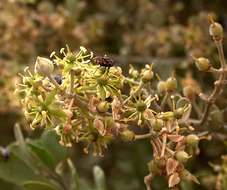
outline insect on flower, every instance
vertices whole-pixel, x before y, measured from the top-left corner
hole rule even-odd
[[[95,64],[99,65],[103,67],[109,68],[114,66],[116,63],[115,61],[106,55],[102,56],[97,56],[93,58]]]

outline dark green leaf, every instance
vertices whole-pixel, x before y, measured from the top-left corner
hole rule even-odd
[[[31,142],[28,144],[31,149],[40,159],[46,166],[52,168],[53,170],[55,165],[54,161],[54,158],[49,151],[42,147],[37,143],[33,142]]]
[[[28,181],[24,183],[23,182],[23,187],[27,190],[57,190],[58,188],[48,183],[47,183],[40,181]]]

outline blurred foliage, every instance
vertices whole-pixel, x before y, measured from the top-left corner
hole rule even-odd
[[[214,48],[209,42],[207,13],[215,13],[218,20],[227,28],[227,17],[226,13],[227,1],[223,0],[212,1],[206,0],[187,0],[183,1],[175,0],[132,0],[128,1],[116,0],[7,0],[0,0],[0,7],[0,116],[1,126],[0,131],[1,135],[0,142],[4,146],[13,141],[13,123],[20,121],[25,127],[26,124],[20,116],[21,110],[14,94],[14,84],[18,79],[16,73],[24,68],[24,64],[32,63],[37,55],[48,56],[53,49],[57,51],[67,43],[73,48],[83,45],[99,52],[106,52],[114,55],[120,64],[126,63],[123,67],[129,63],[134,63],[136,67],[152,61],[152,57],[169,58],[164,60],[164,64],[155,63],[155,69],[159,70],[164,78],[169,75],[171,68],[175,68],[179,77],[183,77],[188,67],[196,78],[203,83],[205,88],[210,89],[210,85],[213,79],[197,72],[191,65],[192,61],[190,55],[201,56],[210,56],[215,65],[217,58]],[[149,144],[144,142],[126,145],[120,142],[111,145],[110,149],[105,158],[99,159],[82,154],[77,145],[70,153],[70,157],[75,161],[78,170],[86,180],[82,180],[84,185],[91,183],[91,168],[96,164],[101,165],[107,176],[107,189],[129,189],[134,190],[145,189],[143,182],[143,177],[147,172],[146,164],[151,158]],[[39,181],[36,185],[37,189],[46,188],[57,185],[33,171],[33,166],[41,164],[42,168],[45,164],[54,167],[65,159],[64,154],[65,149],[60,152],[55,152],[59,150],[53,135],[44,134],[34,141],[31,132],[27,131],[29,139],[25,141],[26,150],[38,159],[36,163],[27,161],[23,155],[24,153],[15,142],[9,145],[10,157],[6,162],[2,157],[1,164],[0,184],[2,189],[13,190],[18,189],[15,184],[21,186],[25,184],[28,190],[34,181]],[[221,180],[226,184],[226,165],[222,164],[223,170],[215,172],[207,161],[221,165],[221,155],[226,154],[227,148],[223,143],[227,137],[222,133],[216,133],[214,141],[205,141],[201,143],[201,150],[200,157],[196,158],[189,166],[200,179],[201,187],[185,182],[181,183],[181,188],[186,190],[195,189],[214,189],[217,176],[222,176]],[[220,98],[217,103],[223,109],[224,121],[226,123],[226,99]],[[156,178],[153,189],[164,189],[165,184],[161,178]],[[40,158],[39,155],[45,155],[45,158]],[[53,145],[48,145],[53,139]],[[89,186],[83,189],[93,189]],[[214,131],[219,131],[218,126]],[[180,58],[175,61],[175,57]]]

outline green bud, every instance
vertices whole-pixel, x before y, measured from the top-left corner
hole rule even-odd
[[[154,131],[159,131],[163,128],[164,124],[164,121],[160,119],[152,119],[151,121],[151,125]]]
[[[161,117],[162,119],[168,121],[166,120],[171,120],[175,117],[174,112],[170,111],[166,111],[168,112],[161,113]]]
[[[189,146],[193,146],[194,147],[198,145],[199,141],[199,137],[198,136],[194,134],[191,134],[186,137],[186,142]]]
[[[37,57],[35,65],[35,72],[43,76],[47,76],[51,75],[52,71],[53,73],[54,67],[52,63],[51,60],[50,60],[46,58],[41,57]]]
[[[138,112],[142,112],[146,110],[147,108],[146,104],[143,102],[141,101],[136,104],[136,108]]]
[[[175,78],[171,77],[167,79],[166,83],[166,87],[167,91],[171,91],[169,92],[174,91],[177,89],[177,82]]]
[[[145,70],[142,74],[142,81],[145,83],[149,82],[150,80],[151,82],[151,78],[152,79],[154,75],[153,71],[149,70]]]
[[[134,132],[133,132],[129,130],[126,130],[122,132],[121,135],[122,139],[127,142],[129,141],[133,141],[135,137],[135,136]]]
[[[130,66],[129,72],[130,76],[132,76],[134,78],[138,78],[139,74],[138,70],[134,69],[134,67]]]
[[[100,102],[97,106],[97,108],[98,112],[103,113],[107,112],[109,110],[110,106],[110,104],[108,102],[104,101]]]
[[[179,151],[177,152],[176,152],[175,156],[178,161],[182,163],[186,163],[190,157],[187,152],[183,151]]]
[[[159,94],[162,94],[166,92],[167,87],[166,86],[166,82],[164,81],[159,81],[157,85],[157,90]]]
[[[184,113],[184,108],[181,107],[181,108],[176,109],[174,112],[174,116],[176,119],[180,119]]]
[[[202,57],[195,59],[195,63],[197,68],[199,69],[197,70],[204,71],[208,71],[210,68],[211,67],[209,59]]]

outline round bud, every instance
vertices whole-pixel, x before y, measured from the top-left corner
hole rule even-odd
[[[174,112],[174,116],[176,119],[180,119],[184,113],[184,108],[181,107],[181,108],[176,109]]]
[[[37,57],[35,65],[35,72],[43,76],[48,76],[53,72],[54,68],[54,65],[53,67],[52,61],[46,58],[41,57]]]
[[[135,137],[135,136],[134,132],[133,132],[129,130],[124,130],[121,134],[122,139],[127,142],[129,141],[133,141]]]
[[[164,121],[160,119],[152,119],[151,121],[151,125],[154,131],[159,131],[163,128],[164,124]]]
[[[209,28],[209,33],[215,40],[219,40],[223,38],[223,29],[222,25],[216,22],[215,22],[211,24]]]
[[[140,101],[136,104],[136,110],[139,112],[144,112],[147,108],[147,106],[144,102]]]
[[[185,86],[183,89],[183,95],[189,99],[194,99],[196,93],[195,92],[195,88],[194,90],[193,86],[189,85],[190,86]]]
[[[193,147],[198,145],[199,141],[199,137],[198,136],[194,134],[191,134],[186,137],[186,142],[189,146],[193,146]]]
[[[166,82],[164,81],[159,81],[157,85],[157,90],[159,94],[161,94],[165,93],[167,88],[166,87]]]
[[[214,109],[216,110],[212,110],[210,113],[209,118],[209,125],[212,126],[209,130],[213,131],[220,130],[221,126],[223,126],[224,120],[224,116],[223,111],[222,111],[218,109]]]
[[[104,101],[100,102],[97,106],[97,108],[98,112],[103,113],[107,112],[109,110],[110,106],[110,105],[107,101]]]
[[[166,87],[167,91],[171,91],[169,92],[176,90],[177,88],[177,82],[175,78],[171,77],[167,79],[166,83]]]
[[[137,78],[139,75],[139,74],[138,70],[134,69],[135,68],[131,68],[129,69],[129,73],[133,78]]]
[[[195,60],[196,67],[199,69],[197,70],[204,71],[208,71],[210,68],[211,67],[209,59],[202,57],[198,58]]]
[[[144,83],[148,82],[152,79],[154,75],[153,71],[149,70],[145,70],[142,75],[142,80]]]
[[[178,161],[182,163],[186,163],[189,158],[190,158],[187,152],[183,151],[180,151],[176,152],[175,156]]]

